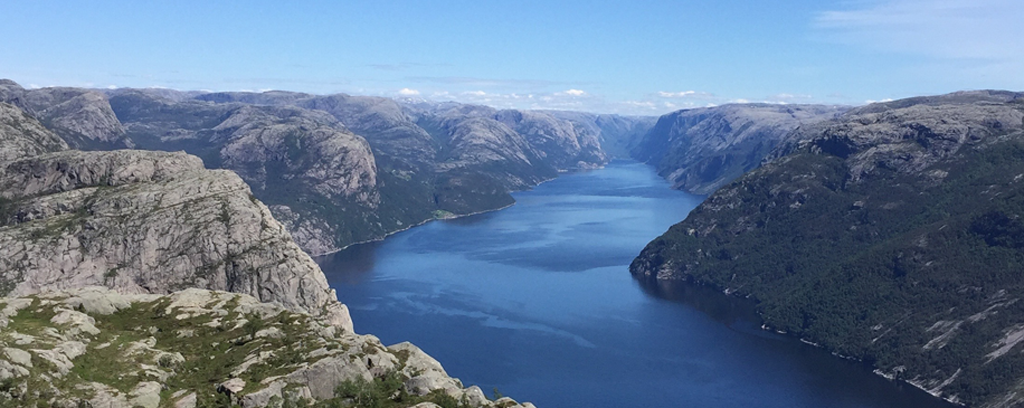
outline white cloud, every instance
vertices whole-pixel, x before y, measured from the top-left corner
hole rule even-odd
[[[115,85],[111,84],[106,87],[107,89],[111,89],[111,90],[119,88]]]
[[[661,91],[657,92],[657,96],[664,98],[685,98],[706,99],[715,98],[714,94],[708,92],[689,90],[684,91],[674,92]]]
[[[684,97],[695,94],[697,92],[693,91],[671,92],[659,91],[658,94],[659,96],[667,98],[679,98]]]
[[[563,94],[571,96],[583,96],[587,94],[585,91],[577,89],[570,89],[563,92],[561,93]]]
[[[813,99],[812,95],[805,94],[801,94],[779,93],[781,94],[771,95],[765,99],[771,100],[784,101],[804,101]]]
[[[399,93],[397,94],[404,96],[415,96],[420,95],[420,91],[413,89],[407,88],[403,88],[397,92]]]
[[[625,105],[637,108],[642,108],[650,110],[655,110],[659,108],[654,102],[648,101],[640,101],[628,100],[623,102]]]
[[[728,102],[730,103],[745,104],[750,103],[749,99],[739,98],[738,99],[734,99]]]
[[[463,95],[477,96],[481,97],[487,95],[487,93],[483,91],[479,90],[477,91],[471,91],[463,92]]]
[[[865,103],[868,104],[879,103],[884,103],[893,101],[893,99],[891,98],[884,98],[886,99],[878,100],[866,100]]]

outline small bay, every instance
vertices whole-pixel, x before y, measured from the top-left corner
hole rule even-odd
[[[702,199],[672,189],[646,165],[618,160],[600,170],[568,174],[516,195],[516,205],[505,210],[419,226],[374,243],[364,244],[317,259],[342,302],[349,305],[358,333],[375,333],[386,345],[409,340],[442,362],[449,374],[491,393],[492,389],[542,408],[619,407],[951,407],[915,388],[880,378],[860,363],[844,360],[793,339],[759,330],[750,302],[686,284],[643,285],[630,276],[627,266],[645,244],[685,217]]]

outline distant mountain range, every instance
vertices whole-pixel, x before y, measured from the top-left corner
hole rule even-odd
[[[577,112],[502,110],[482,106],[336,94],[324,96],[281,91],[208,93],[153,89],[96,90],[75,88],[25,89],[10,80],[0,80],[0,100],[20,107],[75,148],[89,150],[132,148],[187,152],[201,157],[208,168],[230,169],[239,174],[282,221],[302,248],[313,255],[325,254],[354,243],[372,240],[425,221],[491,210],[513,204],[510,192],[527,189],[562,172],[600,167],[612,157],[632,157],[652,163],[679,188],[702,195],[756,166],[786,132],[801,124],[829,118],[843,108],[811,106],[734,105],[676,112],[661,118],[594,114]]]
[[[70,88],[23,89],[12,81],[0,81],[0,99],[23,109],[76,148],[90,150],[129,148],[171,151],[183,150],[201,157],[207,167],[229,169],[238,173],[286,226],[303,249],[317,256],[351,244],[374,239],[428,220],[492,210],[513,204],[510,192],[529,188],[564,171],[601,167],[610,158],[600,145],[641,136],[652,119],[576,113],[504,110],[449,103],[401,103],[387,98],[340,95],[320,96],[279,91],[260,93],[204,93],[149,89],[94,90]]]

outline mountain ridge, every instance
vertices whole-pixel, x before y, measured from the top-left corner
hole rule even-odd
[[[1016,301],[1024,291],[1015,278],[1024,267],[1019,251],[1022,180],[1024,176],[1024,107],[1018,94],[982,92],[919,98],[854,109],[837,118],[799,128],[765,164],[715,192],[685,219],[648,245],[629,267],[632,274],[641,280],[685,280],[714,287],[729,294],[754,298],[766,327],[795,335],[839,354],[864,360],[887,377],[903,380],[950,401],[988,407],[1017,406],[1024,379],[1013,367],[1024,354],[1014,350],[1020,307]]]
[[[185,153],[132,150],[78,152],[14,105],[0,104],[0,258],[0,406],[101,406],[114,408],[174,406],[180,408],[207,406],[279,407],[285,404],[332,406],[345,402],[417,407],[533,408],[506,398],[490,401],[477,386],[467,387],[447,374],[438,362],[408,342],[385,347],[375,336],[356,334],[346,306],[339,302],[318,265],[298,246],[238,175],[230,171],[205,169],[200,158]]]
[[[617,140],[619,131],[637,133],[634,119],[611,116],[574,115],[572,120],[559,118],[566,113],[503,111],[481,106],[446,103],[403,103],[387,98],[339,94],[317,95],[284,91],[203,93],[153,89],[84,90],[71,88],[49,88],[25,90],[12,81],[4,81],[0,99],[25,105],[26,95],[72,93],[89,94],[90,112],[104,112],[104,116],[91,119],[99,126],[113,113],[119,144],[151,150],[184,151],[200,156],[207,167],[235,170],[286,225],[304,250],[316,256],[333,252],[352,244],[374,240],[426,221],[504,208],[514,202],[509,192],[527,189],[564,171],[600,167],[609,159],[600,147],[602,140]],[[75,147],[109,151],[114,142],[81,143],[67,132],[57,131]],[[33,112],[49,112],[44,102],[58,100],[37,97]],[[85,119],[60,112],[53,117],[72,122]]]

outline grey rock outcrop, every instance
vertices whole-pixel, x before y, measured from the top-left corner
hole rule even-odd
[[[143,148],[169,151],[182,150],[201,156],[209,167],[234,170],[250,185],[255,195],[269,205],[274,213],[286,223],[298,244],[310,254],[317,255],[333,252],[349,244],[381,236],[387,232],[383,225],[394,225],[394,221],[382,220],[378,210],[381,202],[376,159],[366,140],[352,133],[328,113],[291,106],[258,106],[235,103],[216,104],[198,100],[171,100],[140,90],[122,90],[110,97],[114,110],[125,124],[129,135]]]
[[[0,223],[0,285],[6,295],[20,295],[92,285],[105,285],[126,293],[165,293],[189,287],[220,289],[250,294],[265,301],[276,301],[293,308],[326,315],[337,324],[351,329],[351,320],[316,264],[293,242],[284,227],[271,216],[269,209],[252,196],[247,185],[232,172],[205,170],[198,158],[181,153],[133,151],[92,152],[62,151],[4,163],[0,171],[0,196],[4,200]]]
[[[837,120],[818,122],[799,129],[788,136],[784,142],[769,158],[782,157],[792,152],[808,150],[814,153],[832,155],[845,159],[849,164],[852,180],[857,181],[880,170],[892,170],[907,174],[916,174],[933,164],[956,154],[963,146],[1022,128],[1024,113],[1008,103],[1011,93],[976,91],[932,97],[913,98],[893,103],[874,104],[851,110]]]
[[[318,402],[330,403],[357,402],[345,392],[366,389],[354,398],[395,398],[371,393],[369,388],[398,378],[396,393],[407,394],[393,406],[428,406],[436,401],[461,401],[471,408],[533,408],[506,398],[496,402],[488,401],[478,387],[464,388],[458,380],[447,376],[438,362],[407,343],[385,348],[375,336],[354,334],[320,318],[274,303],[262,303],[250,296],[226,292],[191,289],[166,295],[124,295],[102,287],[88,287],[17,298],[0,298],[0,379],[9,386],[0,391],[0,404],[16,403],[29,406],[54,406],[153,407],[164,406],[187,407],[236,404],[242,407],[279,407],[283,404]],[[81,299],[92,299],[91,304],[114,305],[115,312],[80,310]],[[282,337],[253,335],[264,331],[279,331]],[[73,316],[63,321],[49,316]],[[49,362],[34,365],[32,359]]]
[[[8,103],[0,102],[0,163],[5,163],[21,158],[33,156],[44,153],[69,149],[68,145],[61,139],[47,129],[35,119],[17,107]]]

